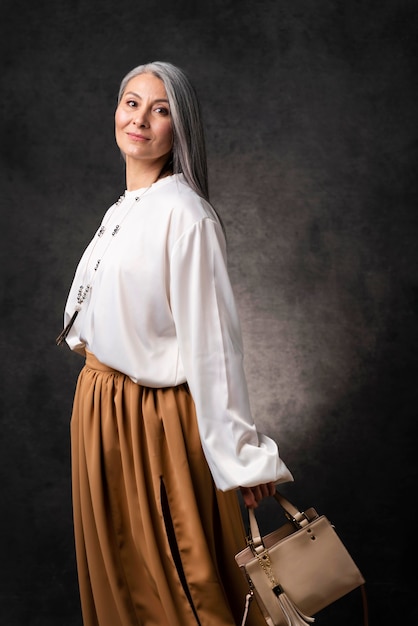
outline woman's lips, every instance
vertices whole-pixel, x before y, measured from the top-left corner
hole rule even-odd
[[[140,134],[131,133],[127,133],[128,137],[133,140],[136,141],[148,141],[148,138]]]

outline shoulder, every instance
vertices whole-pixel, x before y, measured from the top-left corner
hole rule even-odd
[[[160,181],[161,185],[158,190],[158,194],[166,206],[170,207],[172,219],[178,219],[184,223],[185,227],[187,223],[190,225],[207,218],[218,221],[214,210],[209,202],[197,194],[188,184],[182,174],[176,174]]]
[[[182,174],[177,174],[161,180],[155,185],[153,192],[148,198],[148,207],[151,211],[145,211],[146,219],[157,236],[164,237],[169,250],[174,251],[175,247],[195,246],[199,240],[218,240],[222,247],[224,235],[222,227],[216,214],[210,203],[194,191],[187,183]]]

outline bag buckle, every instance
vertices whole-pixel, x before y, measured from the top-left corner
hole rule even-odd
[[[285,510],[285,515],[290,522],[296,527],[301,528],[308,524],[310,520],[307,515],[303,511],[298,513],[294,516],[289,513]]]

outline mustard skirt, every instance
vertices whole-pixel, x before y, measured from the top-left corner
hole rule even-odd
[[[201,447],[193,401],[186,384],[168,388],[147,388],[134,383],[126,376],[102,364],[89,352],[77,382],[71,424],[73,507],[77,565],[84,626],[238,626],[241,622],[248,587],[234,559],[234,555],[245,546],[245,533],[236,491],[220,492],[215,487]],[[265,626],[264,620],[253,601],[247,626]]]

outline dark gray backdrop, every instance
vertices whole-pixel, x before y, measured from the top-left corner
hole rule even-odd
[[[148,60],[168,60],[183,67],[192,78],[201,97],[206,124],[212,200],[223,216],[228,232],[230,269],[241,314],[249,385],[255,418],[259,428],[276,438],[297,482],[282,489],[301,508],[313,505],[334,522],[367,579],[372,625],[417,624],[414,599],[415,581],[406,575],[416,490],[417,340],[416,76],[413,72],[417,43],[416,1],[279,1],[113,1],[1,0],[1,288],[1,482],[2,486],[0,620],[2,626],[81,626],[73,549],[69,463],[69,420],[73,390],[81,359],[53,343],[61,325],[63,307],[76,262],[104,212],[124,188],[123,168],[113,138],[113,113],[120,78],[132,67]],[[318,624],[360,625],[362,604],[355,592],[318,616]],[[261,507],[261,520],[266,530],[275,524],[276,509],[270,501]]]

